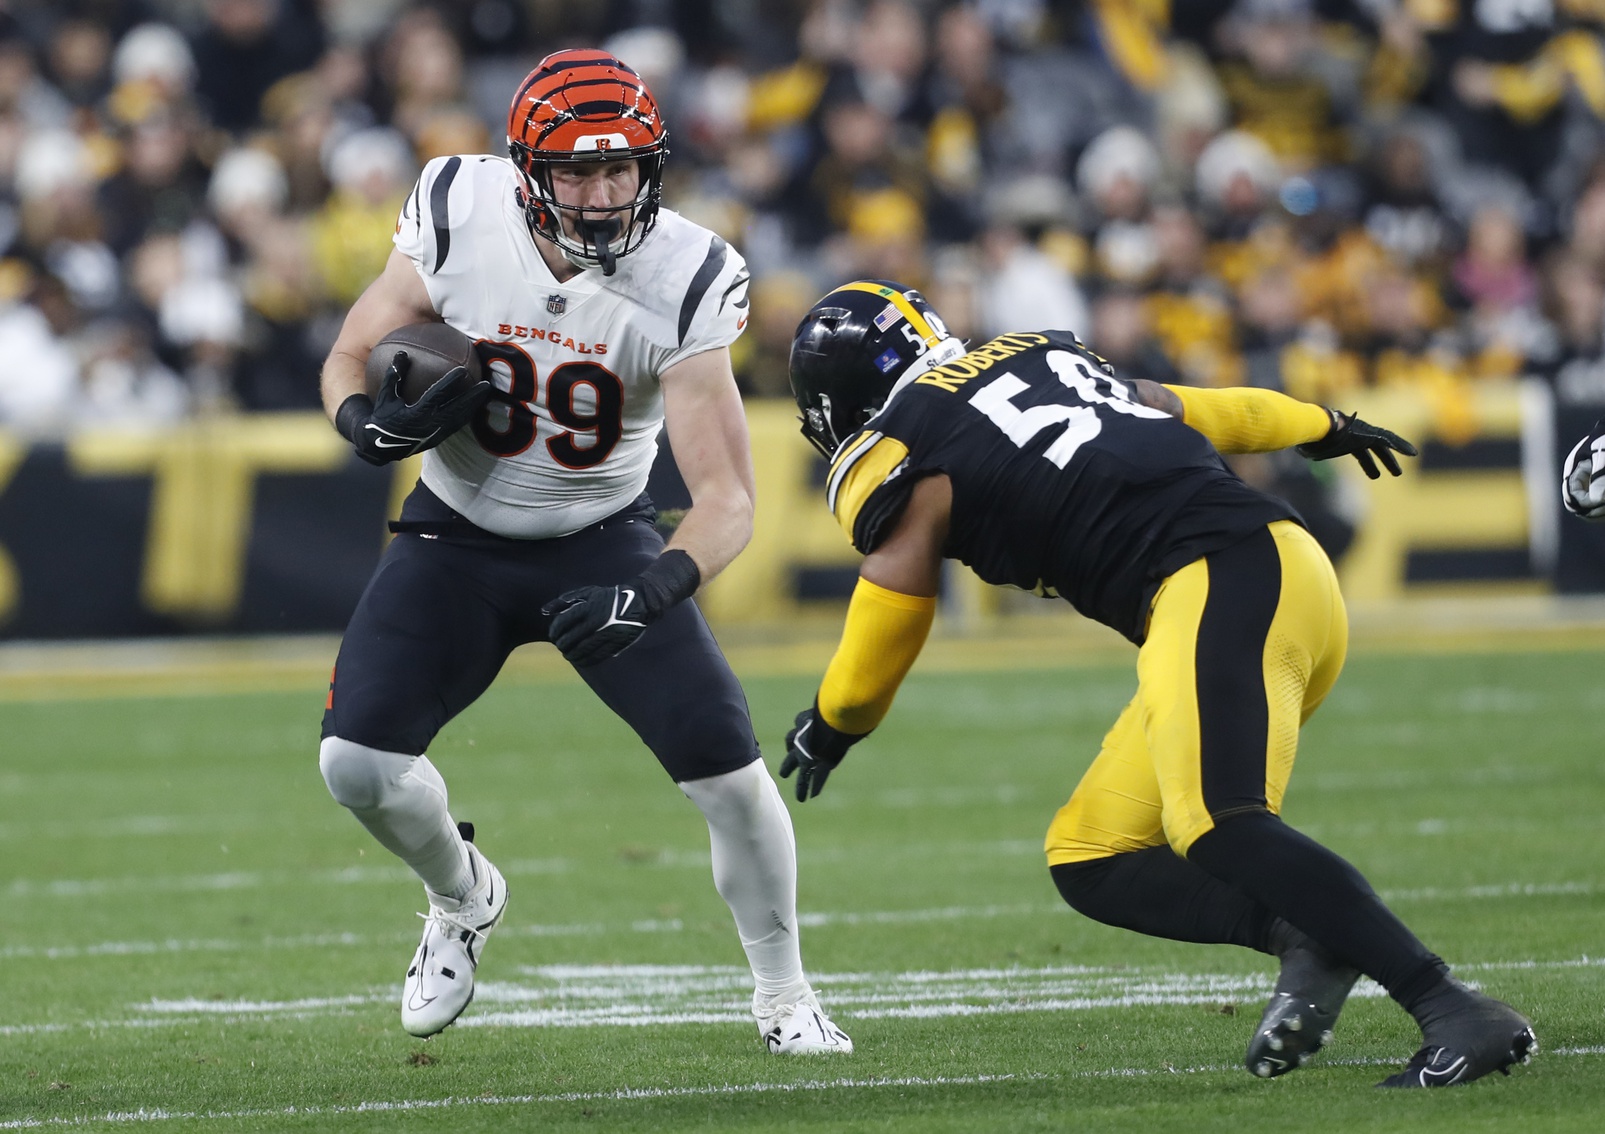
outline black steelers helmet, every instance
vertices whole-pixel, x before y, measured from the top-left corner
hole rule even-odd
[[[796,331],[790,353],[790,382],[800,410],[803,436],[829,460],[842,443],[882,408],[896,383],[917,360],[929,368],[963,354],[963,343],[950,335],[942,319],[919,292],[891,281],[867,280],[845,284],[826,295],[809,310]]]

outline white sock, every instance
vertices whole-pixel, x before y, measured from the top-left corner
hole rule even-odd
[[[730,907],[756,983],[756,1004],[794,1003],[811,991],[801,965],[796,912],[796,859],[791,819],[775,785],[761,760],[733,772],[680,783],[680,788],[701,810],[709,825],[714,879],[718,892]]]
[[[402,859],[422,880],[430,891],[443,897],[459,899],[468,893],[474,882],[468,851],[449,813],[447,790],[442,778],[427,757],[377,750],[335,737],[325,738],[320,749],[320,767],[333,798],[348,808],[381,844]]]

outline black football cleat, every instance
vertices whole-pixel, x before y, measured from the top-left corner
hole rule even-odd
[[[1468,1083],[1496,1071],[1508,1076],[1511,1065],[1528,1062],[1540,1048],[1530,1022],[1509,1005],[1472,991],[1466,1004],[1433,1023],[1424,1036],[1424,1042],[1403,1070],[1378,1083],[1379,1088],[1424,1088],[1445,1087]]]
[[[1315,1053],[1331,1041],[1336,1022],[1347,996],[1361,973],[1337,960],[1310,940],[1284,951],[1279,978],[1246,1053],[1245,1066],[1259,1078],[1276,1077],[1307,1065]]]

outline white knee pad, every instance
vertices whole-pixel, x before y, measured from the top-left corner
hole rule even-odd
[[[433,892],[451,897],[465,891],[472,880],[467,851],[449,814],[446,785],[427,757],[378,750],[336,737],[329,737],[320,745],[320,768],[331,795],[354,815],[385,847],[406,861]]]
[[[335,800],[345,807],[355,810],[369,810],[380,806],[388,790],[393,790],[414,760],[413,756],[370,748],[338,737],[330,737],[323,740],[319,754],[320,769],[328,789]]]
[[[791,820],[777,789],[762,761],[756,760],[739,769],[713,777],[681,782],[677,785],[700,809],[714,831],[732,838],[760,838],[782,827],[788,844],[792,839]]]

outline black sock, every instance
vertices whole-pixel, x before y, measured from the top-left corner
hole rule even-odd
[[[1202,869],[1242,891],[1299,928],[1335,956],[1361,970],[1397,996],[1401,989],[1417,997],[1436,985],[1427,976],[1436,968],[1439,980],[1447,970],[1442,961],[1428,950],[1384,904],[1356,869],[1339,856],[1264,811],[1230,817],[1194,842],[1187,857]]]
[[[1049,869],[1062,896],[1073,909],[1097,921],[1154,936],[1190,942],[1234,944],[1274,954],[1285,936],[1279,919],[1266,908],[1174,853],[1169,846],[1160,846],[1089,861],[1055,865]]]

